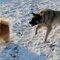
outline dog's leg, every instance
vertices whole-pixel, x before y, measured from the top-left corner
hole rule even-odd
[[[47,38],[52,28],[53,27],[49,26],[47,28],[47,32],[45,38],[45,42],[47,42]]]
[[[36,35],[39,28],[41,28],[41,24],[39,24],[36,29],[35,34]]]

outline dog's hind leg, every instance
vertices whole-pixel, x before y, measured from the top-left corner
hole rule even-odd
[[[52,27],[51,26],[47,26],[47,32],[45,38],[45,42],[47,42],[47,38],[49,34],[52,29]]]

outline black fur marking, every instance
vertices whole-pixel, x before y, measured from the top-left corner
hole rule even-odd
[[[41,22],[42,16],[41,16],[38,14],[34,15],[34,16],[30,22],[29,23],[33,26],[39,24]]]

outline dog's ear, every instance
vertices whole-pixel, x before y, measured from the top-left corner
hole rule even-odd
[[[39,14],[33,13],[32,12],[33,16],[37,16]]]

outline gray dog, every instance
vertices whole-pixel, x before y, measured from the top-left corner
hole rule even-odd
[[[32,19],[29,23],[33,26],[37,25],[36,31],[35,34],[37,34],[38,29],[42,27],[43,26],[47,27],[47,32],[45,38],[45,42],[47,42],[47,38],[49,34],[52,29],[52,26],[58,23],[59,25],[60,23],[60,11],[56,11],[49,9],[43,9],[45,10],[38,11],[34,13],[32,13],[33,15]]]

